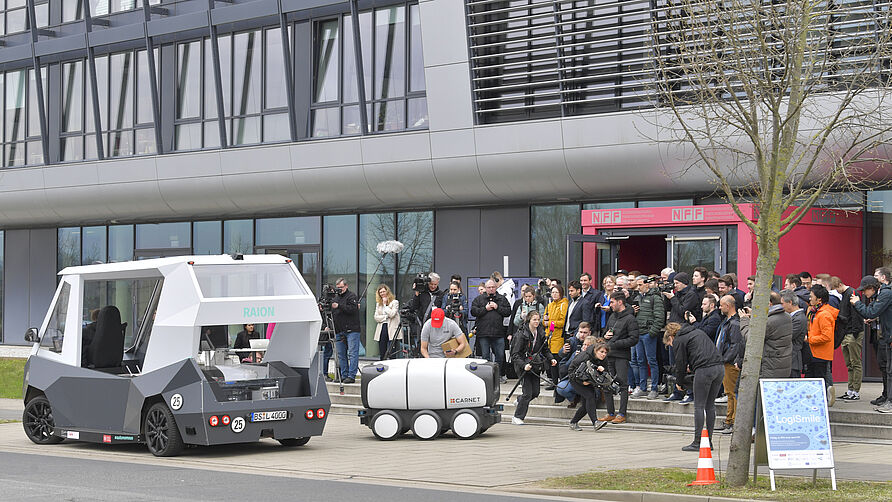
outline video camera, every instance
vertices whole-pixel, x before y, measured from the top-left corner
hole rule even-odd
[[[538,284],[537,292],[538,296],[548,299],[550,296],[550,285],[549,287],[550,282],[548,278],[539,279]]]
[[[676,387],[677,384],[686,389],[692,388],[694,375],[690,373],[686,375],[684,379],[680,383],[674,374],[669,372],[663,374],[663,384],[667,386],[668,391],[671,392],[677,390]]]
[[[589,382],[593,385],[605,391],[615,395],[620,393],[622,389],[619,381],[612,375],[608,372],[597,372],[597,366],[592,361],[587,360],[577,368],[575,377],[579,380],[585,382]]]
[[[417,312],[414,306],[410,304],[405,304],[400,307],[399,313],[400,317],[400,325],[404,328],[408,328],[413,325],[417,323]]]
[[[424,273],[420,273],[416,275],[413,281],[412,290],[419,293],[423,293],[430,290],[428,286],[431,281],[430,275]]]
[[[321,289],[321,294],[317,301],[318,306],[322,315],[323,321],[320,332],[319,343],[326,343],[334,337],[334,329],[332,313],[332,305],[337,297],[338,291],[330,284],[324,284]]]
[[[447,295],[446,315],[454,319],[460,318],[463,313],[462,310],[461,293],[451,293]]]
[[[661,293],[667,293],[674,292],[674,283],[663,281],[664,282],[659,282],[657,286],[658,288]]]

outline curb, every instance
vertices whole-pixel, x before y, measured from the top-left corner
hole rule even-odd
[[[564,497],[593,500],[598,500],[616,502],[662,502],[666,501],[675,502],[758,502],[753,499],[745,499],[709,496],[655,492],[599,490],[554,489],[535,488],[501,488],[502,491],[528,494],[533,495]]]

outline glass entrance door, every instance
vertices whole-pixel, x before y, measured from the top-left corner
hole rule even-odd
[[[667,244],[667,261],[674,270],[689,272],[695,267],[701,266],[711,271],[716,271],[723,275],[726,271],[726,264],[723,259],[723,231],[687,233],[669,233],[666,238]]]
[[[603,260],[612,263],[616,260],[618,248],[611,247],[611,245],[604,236],[594,235],[568,234],[567,239],[567,266],[565,287],[573,280],[577,280],[584,271],[595,275],[594,281],[600,280]]]
[[[301,273],[308,285],[312,288],[314,295],[317,295],[320,288],[320,283],[319,264],[318,260],[319,254],[319,246],[312,245],[310,246],[286,247],[256,247],[254,251],[258,254],[277,254],[292,259],[298,269]]]

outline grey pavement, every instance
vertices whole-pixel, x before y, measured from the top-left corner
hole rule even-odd
[[[142,445],[102,445],[74,442],[48,446],[36,446],[26,438],[19,423],[0,424],[0,452],[75,457],[90,460],[109,460],[155,466],[178,467],[307,478],[340,479],[349,476],[356,481],[404,485],[416,483],[447,489],[464,489],[508,490],[522,487],[546,478],[598,470],[650,467],[679,467],[693,469],[697,466],[698,454],[682,452],[680,448],[691,441],[692,433],[633,430],[609,426],[599,431],[574,432],[564,427],[498,424],[473,441],[458,440],[449,434],[432,441],[420,441],[408,435],[391,442],[380,441],[352,415],[329,414],[324,436],[314,438],[303,448],[282,448],[272,439],[248,444],[190,448],[181,457],[160,459],[152,456]],[[869,443],[833,441],[838,478],[887,481],[892,470],[892,443],[879,441]],[[731,436],[716,435],[713,457],[719,474],[724,472]]]
[[[22,400],[14,399],[0,399],[0,420],[21,420],[24,407]]]

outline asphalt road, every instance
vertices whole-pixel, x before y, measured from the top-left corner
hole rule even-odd
[[[294,500],[318,502],[339,502],[389,500],[452,502],[457,500],[477,502],[506,502],[519,500],[556,500],[552,498],[539,498],[521,495],[500,495],[489,493],[473,493],[329,480],[314,480],[290,477],[254,475],[195,469],[39,455],[0,452],[0,494],[3,501],[53,500],[76,501],[201,501]],[[346,459],[347,470],[352,459]]]

